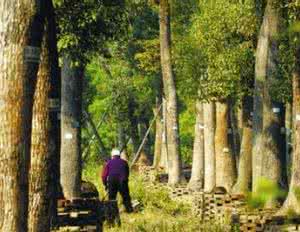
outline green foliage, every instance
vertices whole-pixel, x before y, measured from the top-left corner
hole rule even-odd
[[[256,31],[256,22],[253,1],[233,2],[221,0],[215,1],[200,1],[200,13],[195,16],[193,27],[191,31],[206,61],[206,70],[201,76],[200,95],[202,99],[219,98],[225,98],[231,95],[235,96],[241,94],[247,86],[242,86],[242,79],[253,78],[254,70],[254,54],[253,37]]]
[[[280,189],[278,185],[270,180],[265,178],[262,178],[258,180],[258,185],[256,192],[251,193],[248,197],[248,204],[251,208],[255,209],[256,208],[263,208],[265,204],[269,201],[271,201],[276,200],[280,198],[284,198],[286,196],[286,192],[284,190]]]

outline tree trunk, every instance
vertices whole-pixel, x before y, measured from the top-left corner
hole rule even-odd
[[[49,115],[49,98],[50,86],[51,64],[51,57],[49,48],[50,44],[49,29],[49,20],[46,20],[46,23],[41,54],[41,60],[38,73],[37,84],[34,96],[31,143],[31,164],[29,174],[29,198],[28,231],[34,232],[45,231],[50,231],[50,194],[49,196],[50,188],[50,166],[53,153],[50,151],[49,134],[50,130]]]
[[[215,142],[216,164],[217,169],[216,170],[216,187],[224,187],[228,191],[230,191],[234,184],[236,180],[236,169],[235,160],[229,142],[229,137],[232,134],[228,134],[229,124],[229,106],[228,102],[216,102],[216,125]]]
[[[228,133],[230,133],[231,134],[230,139],[231,146],[232,148],[233,154],[236,164],[236,166],[238,166],[239,160],[239,155],[241,147],[241,139],[239,131],[238,118],[239,117],[238,113],[237,104],[234,99],[230,99],[229,104],[229,122],[230,122],[229,126],[230,128]]]
[[[80,149],[81,125],[81,102],[83,69],[79,67],[74,67],[69,56],[65,55],[63,58],[62,81],[62,91],[61,124],[61,136],[62,140],[61,147],[61,165],[60,169],[61,175],[61,183],[64,196],[66,199],[70,199],[80,197],[81,169],[81,153]]]
[[[299,196],[300,186],[300,142],[299,144],[300,138],[300,45],[298,40],[297,47],[295,55],[295,66],[293,74],[293,116],[294,114],[293,123],[294,134],[293,139],[293,145],[291,179],[288,196],[284,203],[284,204],[278,214],[288,214],[290,211],[298,215],[300,214],[300,200]],[[299,20],[299,16],[297,14],[297,20]],[[299,39],[299,34],[297,34],[298,39]]]
[[[203,188],[204,180],[204,131],[203,110],[203,106],[201,102],[197,100],[196,105],[196,113],[195,134],[194,139],[193,156],[192,171],[191,178],[189,182],[189,186],[193,187],[191,188],[201,189]]]
[[[155,137],[154,154],[153,167],[156,168],[158,168],[160,163],[162,151],[162,132],[163,128],[162,119],[162,111],[160,108],[160,104],[161,106],[162,102],[161,98],[157,97],[156,101],[156,105],[154,109],[153,110],[154,114],[157,115],[156,121],[155,132]]]
[[[143,122],[139,123],[139,130],[140,134],[139,136],[142,140],[145,139],[144,145],[141,150],[140,153],[139,158],[137,162],[143,165],[150,165],[151,163],[149,147],[149,136],[148,136],[145,138],[144,138],[146,134],[148,128],[147,123]]]
[[[204,131],[204,191],[207,192],[211,192],[216,185],[216,167],[215,146],[215,106],[214,102],[210,102],[208,103],[204,103],[203,105],[203,109]]]
[[[251,166],[252,160],[252,119],[251,114],[253,106],[253,104],[252,97],[248,96],[243,97],[242,108],[243,121],[242,134],[242,140],[239,158],[238,175],[237,183],[235,185],[233,189],[233,192],[238,193],[245,194],[250,191],[252,176],[252,164]]]
[[[162,112],[163,121],[162,119],[162,144],[161,157],[159,166],[162,167],[168,172],[168,157],[167,140],[167,134],[166,130],[167,126],[166,124],[167,120],[167,110],[166,101],[164,97],[162,100],[163,103]]]
[[[27,231],[28,195],[28,170],[30,162],[31,127],[32,119],[33,97],[36,83],[36,79],[39,63],[44,20],[44,3],[40,1],[25,0],[27,1],[3,0],[0,5],[1,14],[0,19],[0,86],[1,91],[0,98],[1,105],[0,110],[0,118],[1,122],[0,129],[1,133],[0,142],[0,190],[0,231],[7,231],[22,232]]]
[[[274,183],[282,185],[284,184],[282,167],[283,169],[284,139],[285,139],[281,132],[281,129],[284,125],[284,113],[282,105],[272,99],[271,87],[277,77],[276,77],[278,61],[278,43],[277,39],[279,34],[279,21],[280,17],[278,8],[274,7],[274,0],[269,0],[266,7],[264,17],[259,36],[256,57],[256,70],[254,109],[254,119],[253,123],[254,133],[253,162],[253,190],[256,192],[261,178],[267,179]],[[267,205],[270,206],[274,204],[269,201]]]
[[[171,43],[170,20],[170,6],[168,0],[160,0],[160,8],[159,12],[160,18],[160,42],[161,62],[162,72],[164,91],[166,97],[167,103],[167,134],[168,156],[169,176],[168,183],[172,185],[180,182],[181,176],[181,161],[180,152],[179,129],[178,118],[177,101],[177,97],[174,76],[172,68],[171,57]]]

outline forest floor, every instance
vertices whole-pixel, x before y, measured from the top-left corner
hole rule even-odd
[[[129,184],[132,200],[137,200],[142,204],[142,208],[137,212],[129,214],[125,213],[121,204],[121,200],[118,196],[118,202],[120,203],[121,219],[121,226],[111,228],[105,224],[104,231],[111,232],[180,232],[191,232],[195,231],[216,232],[226,232],[226,230],[220,226],[216,225],[204,225],[200,223],[200,220],[193,216],[191,213],[190,205],[171,200],[166,190],[162,189],[153,189],[146,187],[146,183],[142,181],[141,177],[134,173],[131,174]],[[91,166],[90,166],[83,171],[83,179],[94,183],[97,187],[100,193],[100,198],[106,195],[103,187],[100,181],[99,173],[102,168],[95,165]]]

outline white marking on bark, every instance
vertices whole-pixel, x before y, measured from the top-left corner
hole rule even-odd
[[[299,121],[300,121],[300,114],[297,114],[296,116],[296,120]]]
[[[227,152],[229,152],[229,148],[225,147],[224,149],[223,147],[223,152],[229,153]]]
[[[280,108],[273,108],[272,111],[273,109],[273,113],[279,113],[280,112]]]
[[[206,127],[202,124],[200,124],[198,125],[199,129],[204,129]]]
[[[73,138],[73,137],[72,133],[66,133],[65,135],[65,139],[69,139],[69,140]]]

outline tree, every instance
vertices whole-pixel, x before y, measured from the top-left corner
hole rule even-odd
[[[52,3],[52,0],[48,0],[47,3],[48,14],[47,12],[42,46],[41,55],[41,59],[39,67],[36,90],[34,96],[31,144],[31,161],[29,175],[29,188],[28,231],[50,231],[50,222],[53,211],[50,207],[54,205],[57,194],[55,190],[57,183],[56,176],[57,171],[54,163],[58,162],[57,155],[58,151],[56,126],[57,128],[57,115],[54,116],[50,110],[56,111],[58,97],[53,98],[55,86],[54,81],[58,82],[57,71],[58,69],[55,33],[54,15]]]
[[[191,179],[190,177],[189,185],[196,188],[203,189],[204,183],[204,132],[203,109],[203,105],[200,101],[196,101],[196,115],[195,132],[194,141],[192,170]]]
[[[252,96],[244,96],[242,103],[242,138],[240,152],[239,156],[238,177],[234,187],[233,188],[233,192],[246,194],[250,189],[252,181],[252,118],[251,114],[253,107],[253,101]]]
[[[211,102],[207,103],[203,103],[203,110],[204,132],[204,166],[204,190],[205,192],[209,192],[213,190],[213,189],[216,185],[216,167],[215,146],[215,126],[216,128],[215,119],[215,106],[214,102]]]
[[[69,56],[65,55],[63,58],[62,77],[62,85],[61,96],[62,100],[61,111],[61,135],[62,139],[61,148],[61,163],[60,167],[61,179],[61,183],[64,196],[66,199],[70,199],[80,197],[81,175],[81,145],[80,141],[81,135],[81,118],[82,112],[81,105],[82,83],[83,67],[76,67]]]
[[[40,55],[40,51],[44,21],[44,1],[3,1],[0,7],[2,13],[0,17],[1,30],[0,41],[0,55],[1,59],[0,72],[1,93],[0,97],[1,105],[0,113],[1,121],[0,132],[1,130],[0,167],[0,212],[1,216],[0,223],[0,231],[27,231],[28,179],[28,169],[30,161],[30,147],[33,98]]]
[[[266,179],[278,185],[284,186],[285,182],[283,173],[284,159],[284,137],[280,131],[284,124],[283,116],[284,112],[282,103],[276,101],[272,87],[278,78],[276,74],[278,70],[278,41],[280,21],[280,7],[276,6],[277,1],[269,0],[266,6],[263,20],[258,38],[258,42],[256,55],[255,78],[254,103],[254,115],[253,122],[254,138],[252,158],[253,170],[253,191],[256,192],[262,178]],[[272,205],[274,199],[269,199],[266,205]]]
[[[177,101],[177,97],[174,76],[172,68],[171,57],[171,49],[170,14],[170,6],[168,0],[161,0],[159,13],[160,17],[160,37],[161,59],[162,74],[163,82],[164,92],[167,102],[167,136],[168,156],[169,184],[175,184],[180,181],[181,173],[181,161],[179,144],[179,133]]]
[[[218,168],[216,171],[216,187],[223,186],[227,191],[231,190],[236,179],[236,172],[235,159],[233,155],[232,149],[229,143],[229,136],[232,135],[228,133],[229,128],[229,106],[228,101],[224,100],[226,101],[216,103],[216,122],[215,143],[216,165]]]
[[[291,172],[291,178],[288,195],[282,207],[277,214],[281,214],[285,215],[289,213],[300,214],[300,203],[299,199],[300,183],[300,168],[299,164],[300,154],[300,146],[299,142],[300,138],[300,117],[299,119],[300,111],[300,55],[299,30],[296,29],[299,24],[300,17],[299,10],[299,4],[295,1],[290,2],[290,7],[294,12],[294,21],[291,27],[295,26],[293,32],[296,34],[292,35],[296,38],[295,50],[294,55],[295,57],[293,75],[293,133],[294,131],[293,140],[292,167]]]

